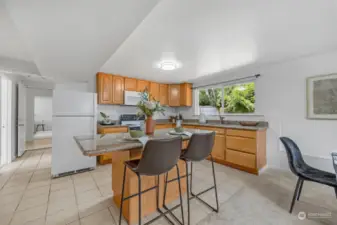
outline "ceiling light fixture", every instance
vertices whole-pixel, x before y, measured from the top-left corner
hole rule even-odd
[[[177,61],[169,60],[164,60],[157,63],[157,68],[167,71],[169,71],[177,69],[181,67],[181,63]]]

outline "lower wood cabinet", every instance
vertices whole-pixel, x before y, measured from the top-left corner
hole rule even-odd
[[[117,133],[124,133],[128,132],[128,127],[113,127],[109,126],[103,127],[105,126],[99,126],[97,130],[98,132],[98,134],[102,134]],[[97,155],[97,160],[99,164],[103,165],[106,164],[110,164],[112,161],[112,153],[106,153],[106,154],[98,156]]]
[[[164,129],[173,128],[173,125],[171,124],[157,124],[155,127],[155,129]]]
[[[219,134],[215,135],[215,141],[212,152],[212,156],[216,159],[221,160],[225,160],[225,157],[226,139],[225,135],[217,135]]]
[[[226,161],[235,165],[237,165],[253,169],[257,168],[256,167],[256,155],[254,154],[245,153],[228,149],[226,151]]]

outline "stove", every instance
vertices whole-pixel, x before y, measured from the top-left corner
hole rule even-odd
[[[122,114],[120,117],[120,124],[123,125],[127,125],[129,128],[129,130],[143,130],[145,118],[144,114],[143,116],[138,116],[135,114]]]

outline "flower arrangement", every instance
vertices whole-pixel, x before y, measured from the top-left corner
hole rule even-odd
[[[164,113],[165,109],[161,106],[159,101],[158,101],[148,92],[147,88],[142,92],[140,94],[141,99],[137,104],[137,106],[140,111],[136,114],[139,116],[144,115],[146,116],[146,134],[151,135],[154,133],[155,126],[155,122],[152,118],[153,115],[157,112],[162,113],[160,114],[165,115]]]
[[[148,91],[147,88],[142,92],[140,94],[141,100],[137,103],[137,107],[141,111],[136,114],[139,116],[144,115],[148,118],[151,117],[157,112],[162,113],[160,114],[165,115],[164,113],[165,109],[161,106],[160,102],[155,99]]]

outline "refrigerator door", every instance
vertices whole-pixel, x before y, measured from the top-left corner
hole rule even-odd
[[[96,128],[95,130],[94,124],[96,124],[96,120],[94,116],[88,116],[86,117],[53,117],[53,126],[52,149],[52,176],[56,176],[62,173],[75,171],[88,168],[92,168],[96,167],[96,157],[92,157],[84,156],[74,140],[74,136],[88,135],[92,135],[96,133]]]
[[[96,116],[96,109],[97,105],[96,102],[97,98],[97,94],[95,93],[77,92],[73,91],[59,90],[55,90],[53,94],[53,116]]]

